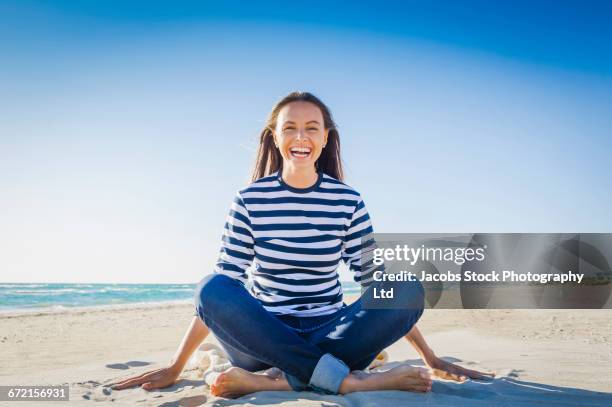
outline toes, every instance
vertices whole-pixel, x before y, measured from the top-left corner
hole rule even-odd
[[[419,367],[417,371],[418,375],[417,374],[416,378],[417,381],[426,385],[430,386],[432,382],[432,378],[433,378],[432,374],[429,370],[420,368]]]
[[[415,386],[416,390],[420,392],[430,392],[431,390],[432,385],[430,381],[429,383],[425,383],[421,384]]]
[[[223,392],[223,387],[224,377],[223,373],[218,376],[214,382],[210,387],[211,394],[212,394],[216,396],[221,396]]]
[[[213,386],[218,387],[224,382],[226,381],[226,372],[223,372],[218,375],[213,384]]]
[[[432,374],[429,370],[425,369],[420,369],[418,378],[419,382],[418,387],[419,385],[419,391],[426,392],[427,392],[431,391],[431,387],[433,382],[433,378]]]

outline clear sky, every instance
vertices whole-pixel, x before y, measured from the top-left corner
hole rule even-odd
[[[0,7],[0,282],[198,282],[214,265],[225,217],[235,191],[246,184],[253,162],[258,134],[273,103],[291,90],[309,90],[329,104],[339,124],[348,183],[362,193],[377,232],[612,232],[612,180],[610,168],[612,145],[612,3],[604,1],[532,1],[322,2],[223,2],[29,1],[1,1]]]

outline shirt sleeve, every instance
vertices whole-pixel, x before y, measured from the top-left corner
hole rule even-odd
[[[254,256],[254,242],[249,214],[240,193],[237,193],[227,216],[222,237],[222,242],[217,261],[214,267],[214,272],[227,275],[240,281],[245,285],[248,279],[246,271],[252,263]]]
[[[373,281],[373,273],[378,270],[384,271],[384,265],[375,265],[373,261],[373,252],[376,247],[376,243],[372,235],[373,229],[369,215],[361,196],[351,218],[351,222],[346,234],[344,242],[342,256],[343,260],[347,266],[354,274],[354,281],[364,286],[369,286]]]

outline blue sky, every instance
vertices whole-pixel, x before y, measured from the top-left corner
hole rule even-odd
[[[0,281],[121,282],[196,282],[212,269],[224,221],[233,193],[245,184],[253,162],[257,136],[273,103],[291,90],[310,90],[330,105],[340,128],[348,183],[362,193],[378,232],[608,232],[612,231],[610,157],[612,142],[612,53],[610,48],[612,7],[609,2],[422,2],[308,2],[226,3],[184,2],[60,2],[4,1],[0,5],[0,199]]]

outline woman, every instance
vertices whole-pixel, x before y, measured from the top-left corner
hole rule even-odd
[[[431,375],[459,381],[488,375],[454,365],[439,359],[428,346],[415,325],[423,311],[423,288],[419,282],[406,283],[376,282],[377,287],[394,288],[394,296],[402,303],[392,309],[366,309],[362,300],[374,287],[371,276],[377,268],[370,262],[361,262],[362,255],[373,249],[374,242],[366,237],[373,232],[369,216],[360,194],[343,182],[339,134],[329,109],[311,93],[293,92],[277,103],[270,114],[261,136],[252,183],[237,193],[226,221],[220,254],[213,273],[202,280],[195,291],[196,314],[169,366],[115,383],[114,390],[140,385],[149,390],[174,384],[190,357],[211,330],[226,351],[233,367],[219,376],[211,388],[212,394],[224,397],[236,397],[262,390],[308,390],[331,394],[344,394],[356,391],[383,390],[431,391]],[[385,372],[368,374],[363,372],[377,354],[403,336],[412,344],[430,369],[400,366]],[[344,261],[355,277],[366,289],[362,297],[350,305],[343,303],[337,270],[340,259]],[[252,373],[275,366],[283,373],[275,377]],[[253,285],[247,290],[246,269],[254,262]]]

